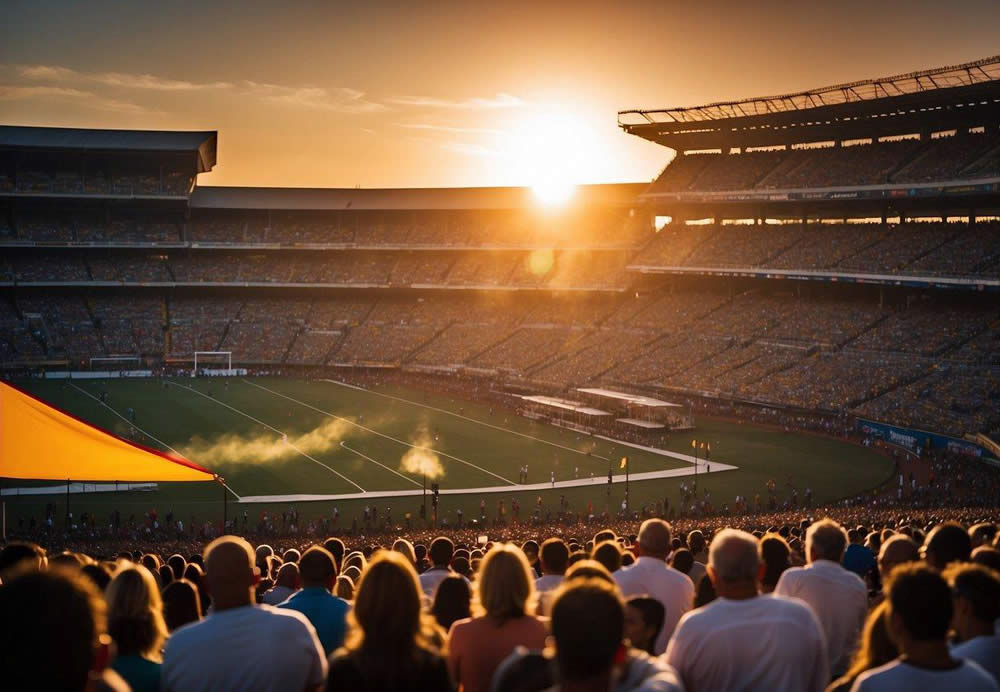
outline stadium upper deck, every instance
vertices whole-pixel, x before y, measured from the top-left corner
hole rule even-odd
[[[686,108],[621,111],[618,122],[624,131],[674,149],[678,154],[640,199],[658,205],[671,205],[676,216],[703,215],[704,206],[723,206],[728,217],[773,215],[798,217],[832,215],[843,212],[882,217],[896,213],[920,213],[947,207],[994,214],[1000,203],[1000,55],[968,64],[811,90],[793,94]]]

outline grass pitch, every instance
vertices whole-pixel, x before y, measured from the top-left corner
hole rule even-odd
[[[609,466],[619,478],[618,459],[627,453],[631,473],[690,468],[689,463],[524,419],[503,410],[451,397],[386,384],[366,391],[322,380],[259,378],[137,380],[31,380],[18,383],[38,397],[118,435],[129,436],[128,408],[135,409],[137,440],[154,447],[171,447],[224,477],[234,493],[242,497],[295,494],[343,494],[420,489],[423,480],[414,463],[439,465],[441,489],[470,489],[470,493],[441,496],[441,515],[453,522],[460,507],[467,519],[478,516],[481,496],[473,489],[511,485],[510,493],[485,495],[491,519],[498,500],[519,498],[525,519],[541,495],[545,509],[556,509],[563,494],[573,510],[617,508],[625,494],[624,484],[616,483],[609,493],[606,481]],[[711,442],[713,460],[737,466],[738,470],[699,475],[699,490],[708,489],[716,508],[740,495],[766,497],[765,483],[774,478],[782,495],[794,484],[801,499],[807,486],[820,505],[885,483],[893,469],[889,460],[865,448],[831,439],[701,418],[694,433],[672,434],[663,449],[689,455],[691,438]],[[214,483],[164,483],[154,492],[74,494],[70,499],[74,512],[93,511],[101,519],[114,509],[139,516],[155,507],[163,517],[169,509],[185,521],[222,517],[222,490]],[[417,518],[421,497],[358,498],[295,504],[303,518],[326,516],[337,506],[344,527],[369,503],[391,508],[397,522],[408,512]],[[631,507],[668,498],[677,506],[681,481],[690,484],[689,477],[630,482]],[[32,515],[41,520],[46,501],[63,506],[65,494],[46,497],[8,497],[8,525]],[[582,479],[594,481],[579,487],[527,491],[514,487],[524,464],[529,465],[528,483]],[[289,503],[237,505],[230,495],[230,516],[285,509]],[[31,485],[25,482],[5,480],[4,487]],[[97,398],[106,391],[106,406]]]

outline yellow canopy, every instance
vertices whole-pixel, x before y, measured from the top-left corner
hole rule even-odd
[[[146,481],[204,481],[216,479],[215,474],[178,455],[164,453],[122,439],[55,408],[11,385],[0,382],[0,477],[23,479],[139,482]]]

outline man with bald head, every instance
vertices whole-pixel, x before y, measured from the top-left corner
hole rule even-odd
[[[920,561],[919,547],[913,539],[903,534],[895,534],[882,544],[878,557],[878,567],[884,590],[889,577],[893,569],[898,566],[910,562],[916,562]]]
[[[671,550],[671,526],[661,519],[649,519],[641,525],[635,549],[637,559],[633,564],[616,571],[613,576],[625,597],[636,595],[648,595],[664,605],[665,615],[663,626],[654,645],[654,653],[659,654],[664,652],[668,641],[682,615],[690,609],[693,603],[694,585],[685,574],[667,565],[666,558]]]
[[[767,568],[760,558],[758,541],[752,534],[726,528],[711,541],[707,574],[719,596],[716,600],[683,616],[669,644],[665,660],[678,671],[686,690],[725,690],[732,692],[759,690],[793,690],[805,692],[823,692],[830,679],[825,639],[818,620],[810,608],[801,600],[770,595],[759,596],[759,582]]]
[[[313,626],[304,615],[293,610],[282,610],[266,605],[257,606],[254,602],[254,586],[260,578],[254,569],[255,557],[252,548],[245,540],[234,536],[223,536],[209,544],[205,553],[206,585],[212,600],[212,610],[205,619],[180,628],[171,635],[165,650],[161,676],[162,690],[214,690],[229,689],[280,690],[316,690],[325,682],[327,662]]]

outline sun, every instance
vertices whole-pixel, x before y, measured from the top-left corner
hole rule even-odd
[[[573,195],[576,187],[567,179],[549,178],[547,179],[538,181],[532,184],[532,191],[539,202],[546,206],[553,207],[564,205],[569,202]]]

